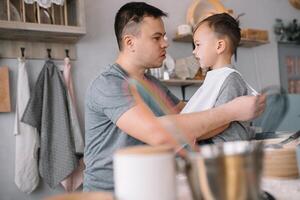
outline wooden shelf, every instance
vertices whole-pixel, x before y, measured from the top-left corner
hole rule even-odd
[[[162,80],[160,81],[167,85],[172,86],[184,86],[197,85],[201,85],[203,82],[203,80],[187,80],[175,79],[172,79],[168,80]]]
[[[14,1],[10,0],[10,4],[9,5],[14,7],[20,16],[21,17],[17,21],[12,19],[10,12],[6,12],[8,13],[7,19],[0,20],[0,39],[4,40],[23,41],[57,43],[76,43],[86,32],[85,22],[84,1],[80,0],[66,0],[64,5],[57,8],[53,5],[48,9],[46,9],[48,14],[48,21],[44,19],[44,22],[42,19],[42,11],[40,7],[37,3],[31,4],[27,4],[22,0],[18,0]],[[61,11],[60,15],[55,11]]]
[[[176,35],[173,39],[173,41],[179,42],[192,43],[193,42],[193,38],[192,35]]]
[[[29,23],[10,21],[6,21],[0,20],[0,39],[11,40],[15,40],[43,42],[55,42],[72,43],[76,43],[82,36],[86,34],[86,30],[85,27],[69,26],[59,25],[45,24]]]
[[[7,16],[0,19],[0,47],[0,58],[15,58],[20,56],[20,47],[25,48],[25,57],[29,59],[43,59],[47,57],[46,49],[51,49],[51,55],[52,59],[63,59],[65,56],[65,49],[69,50],[69,55],[71,59],[76,59],[76,44],[79,39],[86,34],[85,14],[84,1],[82,0],[66,0],[64,5],[60,6],[52,4],[49,8],[45,9],[40,7],[36,2],[32,4],[25,4],[24,0],[5,0],[0,6],[7,7]],[[8,11],[12,8],[14,8],[14,15]]]
[[[186,101],[185,92],[186,87],[192,86],[192,85],[196,86],[200,86],[203,82],[203,80],[187,80],[175,79],[172,79],[168,80],[162,80],[160,81],[169,86],[179,86],[181,88],[182,98],[183,101]]]
[[[242,47],[248,47],[248,48],[257,46],[265,44],[268,44],[269,42],[270,41],[255,40],[251,40],[243,38],[241,38],[241,41],[239,46]],[[183,36],[177,35],[174,39],[173,37],[173,41],[179,42],[192,43],[193,41],[192,35],[181,35]]]
[[[300,42],[288,41],[277,41],[278,44],[288,45],[292,45],[299,46],[300,44]]]
[[[269,42],[270,41],[256,40],[251,40],[243,38],[242,37],[239,45],[241,47],[245,47],[249,48],[261,45],[268,44]]]

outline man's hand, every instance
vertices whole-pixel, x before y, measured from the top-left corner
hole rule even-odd
[[[235,121],[246,121],[251,120],[257,117],[263,113],[265,109],[266,103],[266,95],[262,94],[263,95],[253,96],[245,96],[239,97],[235,99],[228,103],[228,108],[231,113],[232,111]]]

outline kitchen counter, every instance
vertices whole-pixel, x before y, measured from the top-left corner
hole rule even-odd
[[[263,178],[262,183],[262,190],[267,192],[274,196],[276,200],[299,200],[300,198],[300,179],[279,179]],[[187,183],[186,177],[182,175],[178,175],[177,178],[178,189],[178,193],[177,200],[192,200],[189,189]]]
[[[262,179],[261,186],[262,190],[267,192],[274,196],[276,200],[299,200],[300,198],[300,176],[296,179],[271,178],[267,177],[263,177]],[[189,189],[187,185],[187,181],[185,176],[181,175],[179,175],[178,177],[177,175],[178,193],[178,200],[192,200]],[[268,143],[276,143],[285,139],[292,134],[294,134],[289,132],[290,133],[281,134],[280,137],[273,140],[272,139],[268,140]],[[300,144],[300,138],[297,139],[287,144],[283,145],[285,147],[295,147]]]
[[[267,178],[263,178],[262,183],[262,189],[268,192],[273,195],[276,199],[277,200],[299,200],[300,198],[300,179],[283,179]]]
[[[277,179],[263,178],[262,183],[262,189],[268,192],[275,197],[276,200],[298,200],[300,196],[300,179],[290,179],[286,180],[282,179]],[[112,193],[92,192],[87,193],[77,193],[65,194],[57,196],[50,197],[46,200],[52,200],[73,199],[91,199],[111,200],[115,200]],[[188,186],[187,181],[185,176],[181,174],[177,175],[177,181],[178,191],[177,200],[192,200],[192,198]]]

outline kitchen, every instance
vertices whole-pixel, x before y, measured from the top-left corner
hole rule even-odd
[[[300,20],[300,14],[299,10],[292,6],[288,0],[265,0],[261,1],[257,0],[251,1],[223,0],[222,2],[226,8],[232,9],[236,15],[245,13],[240,19],[241,28],[249,28],[267,30],[269,38],[269,43],[250,48],[239,47],[237,53],[237,65],[240,72],[252,87],[259,91],[269,86],[280,85],[281,81],[281,72],[279,67],[280,63],[278,52],[278,39],[274,32],[274,27],[277,18],[282,19],[284,23],[291,22],[294,18]],[[84,3],[85,22],[86,32],[75,45],[69,46],[73,73],[73,77],[77,106],[78,116],[81,127],[84,127],[84,104],[87,87],[94,78],[102,69],[102,67],[113,62],[117,56],[118,50],[113,28],[113,23],[115,14],[120,7],[129,1],[118,0],[108,1],[98,1],[86,0]],[[21,53],[18,48],[17,54],[13,57],[7,58],[1,56],[0,61],[0,66],[8,66],[9,70],[9,78],[11,106],[11,112],[0,113],[0,125],[3,138],[0,142],[1,155],[0,159],[2,164],[1,167],[0,193],[1,199],[7,200],[14,199],[41,199],[56,194],[62,194],[63,188],[52,189],[42,181],[34,192],[28,195],[19,191],[14,182],[15,150],[15,137],[13,134],[15,114],[15,109],[17,85],[18,63],[17,58]],[[177,59],[184,58],[192,55],[192,44],[173,41],[179,25],[186,23],[186,14],[189,7],[193,1],[176,1],[168,0],[162,1],[152,0],[146,2],[167,12],[169,16],[164,21],[169,44],[167,52],[172,58]],[[300,129],[299,116],[299,97],[295,94],[288,95],[289,109],[277,130],[294,132]],[[26,48],[24,53],[27,59],[29,83],[32,89],[39,74],[47,56],[47,50],[42,48],[40,58],[30,59],[31,50]],[[190,86],[185,88],[185,93],[186,99],[189,99],[200,85]],[[182,92],[180,87],[176,86],[170,86],[171,91],[180,98],[182,98]],[[55,58],[57,53],[53,47],[51,55]],[[58,56],[65,56],[64,47]],[[3,48],[0,53],[5,52],[7,48]],[[71,59],[76,55],[76,60]],[[62,60],[61,57],[58,62]]]

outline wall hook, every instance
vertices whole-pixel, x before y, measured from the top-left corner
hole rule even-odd
[[[48,58],[51,59],[51,48],[48,48],[47,50]]]
[[[66,57],[69,58],[69,49],[65,49]]]
[[[23,59],[25,56],[25,49],[26,48],[22,47],[20,49],[21,51],[21,55]]]

